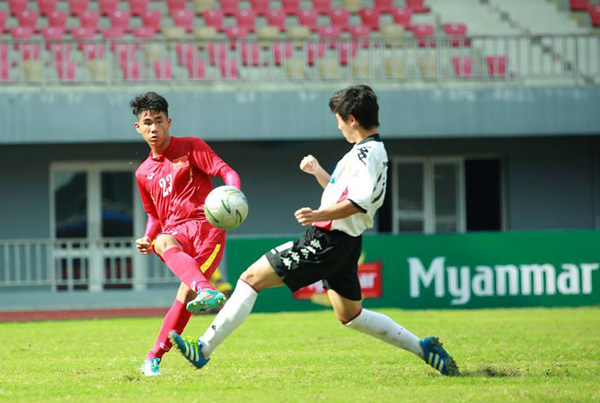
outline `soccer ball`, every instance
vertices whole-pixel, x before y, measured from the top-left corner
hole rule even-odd
[[[243,192],[232,186],[219,186],[212,190],[205,199],[204,208],[206,217],[210,224],[219,229],[229,230],[237,228],[244,222],[248,214],[248,205],[247,200]]]

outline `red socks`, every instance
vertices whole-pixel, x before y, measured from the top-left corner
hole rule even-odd
[[[183,251],[176,247],[173,247],[164,252],[162,258],[169,268],[181,281],[187,285],[194,291],[198,291],[201,289],[210,289],[214,290],[214,288],[199,269],[198,265],[194,259]]]
[[[180,334],[183,332],[192,314],[193,313],[187,311],[185,306],[182,302],[175,300],[165,317],[154,346],[146,355],[146,359],[150,359],[154,357],[160,358],[171,349],[172,345],[168,336],[170,331],[173,330]]]

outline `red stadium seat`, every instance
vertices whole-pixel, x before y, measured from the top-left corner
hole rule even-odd
[[[192,32],[194,27],[194,13],[192,10],[184,9],[175,10],[172,14],[172,18],[175,26],[183,28],[188,32]]]
[[[467,29],[467,25],[460,23],[448,23],[443,25],[443,29],[447,35],[451,40],[450,42],[453,47],[458,47],[470,46],[470,40],[466,39]]]
[[[9,79],[9,62],[5,60],[1,60],[0,58],[0,80],[4,81],[8,81]]]
[[[256,18],[256,14],[253,10],[245,9],[243,10],[237,10],[235,14],[235,19],[236,17],[238,27],[247,29],[250,32],[254,32],[254,27]]]
[[[331,8],[331,6],[332,0],[312,0],[313,5],[312,9],[313,9],[319,14],[328,15]]]
[[[227,44],[222,42],[217,44],[213,43],[209,43],[207,47],[207,51],[209,58],[209,63],[214,67],[217,63],[219,60],[219,64],[227,58],[228,51],[227,48]]]
[[[599,27],[600,25],[600,5],[596,5],[589,8],[588,12],[590,16],[591,22],[594,27]]]
[[[355,57],[358,51],[359,45],[355,42],[350,43],[344,42],[338,46],[338,60],[341,66],[346,66],[348,63],[348,59],[349,55],[347,54],[351,53],[352,57]]]
[[[97,11],[87,10],[79,15],[80,25],[81,27],[86,28],[92,29],[97,32],[100,15]]]
[[[104,16],[109,16],[113,13],[118,9],[117,5],[118,7],[119,0],[98,0],[100,13]]]
[[[137,39],[153,39],[156,35],[156,31],[154,28],[150,27],[138,27],[133,30],[133,36]]]
[[[370,38],[371,33],[371,29],[367,26],[349,26],[349,30],[351,37],[355,42],[360,44],[364,48],[369,48],[369,43],[368,39]]]
[[[506,73],[506,57],[502,56],[487,56],[485,58],[488,68],[488,74],[492,77],[505,77]]]
[[[9,48],[8,45],[4,44],[0,44],[0,61],[7,61],[8,59]]]
[[[587,11],[590,5],[588,0],[569,0],[571,10],[576,11]]]
[[[240,40],[244,39],[248,36],[249,32],[247,29],[235,26],[234,27],[230,27],[225,29],[225,34],[227,38],[231,41],[230,43],[231,49],[235,49],[236,47],[236,42]]]
[[[115,54],[120,65],[126,64],[129,61],[135,60],[137,56],[137,46],[133,44],[127,43],[119,43],[114,45],[113,50],[114,54]],[[102,50],[104,49],[102,46]]]
[[[315,63],[315,58],[321,59],[325,56],[326,46],[324,43],[319,42],[317,43],[307,43],[307,64],[312,67]]]
[[[124,80],[133,81],[140,79],[140,65],[138,61],[134,60],[129,60],[121,65],[121,69]]]
[[[35,31],[38,18],[38,13],[34,11],[30,10],[25,10],[19,14],[17,18],[18,20],[19,26],[24,27],[28,27]]]
[[[336,9],[332,9],[329,14],[331,22],[332,27],[338,27],[342,30],[347,31],[350,17],[350,13],[347,9],[338,8]]]
[[[75,62],[70,60],[64,59],[59,62],[55,64],[57,73],[57,77],[59,81],[73,81],[75,78],[75,68],[76,70]]]
[[[143,26],[147,28],[151,28],[158,32],[160,31],[161,21],[162,15],[160,11],[156,10],[148,10],[142,14],[141,18]]]
[[[296,15],[299,13],[300,7],[300,0],[282,0],[282,5],[284,12],[288,15]]]
[[[340,27],[330,26],[326,26],[328,27],[322,27],[319,32],[322,39],[330,41],[334,41],[339,39],[341,35],[341,31]],[[332,42],[330,47],[335,49],[335,43]]]
[[[68,0],[70,14],[76,16],[81,14],[86,11],[88,6],[89,0]]]
[[[37,0],[38,6],[39,11],[41,15],[48,16],[56,9],[56,7],[58,0]]]
[[[24,11],[27,9],[28,0],[9,0],[9,6],[10,14],[14,16],[18,16]]]
[[[27,43],[19,45],[18,49],[19,49],[21,54],[22,60],[28,61],[31,60],[39,60],[41,50],[39,44],[36,44]]]
[[[186,8],[187,0],[167,0],[168,7],[169,13],[169,14],[173,15],[174,11],[184,9]]]
[[[23,40],[30,39],[33,35],[33,29],[29,27],[15,27],[10,30],[12,38],[16,40]]]
[[[251,3],[252,9],[257,15],[261,16],[265,16],[269,8],[270,0],[251,0]]]
[[[432,10],[430,8],[424,5],[425,1],[426,0],[406,0],[406,6],[414,12],[412,13],[428,13]]]
[[[291,58],[293,51],[293,47],[291,43],[279,43],[275,42],[272,46],[273,59],[276,66],[280,66],[283,64],[283,60]]]
[[[96,31],[92,30],[93,29],[79,27],[72,30],[71,33],[73,37],[73,38],[78,40],[78,48],[80,51],[83,47],[86,41],[88,41],[94,39]]]
[[[6,30],[6,23],[7,15],[1,9],[0,11],[0,37]]]
[[[143,17],[145,13],[149,11],[148,6],[149,0],[129,0],[129,10],[132,15],[137,16]],[[159,10],[154,10],[152,11],[156,11],[160,14]]]
[[[239,4],[240,0],[220,0],[221,8],[222,12],[223,11],[226,16],[235,16],[237,12],[239,9]]]
[[[88,43],[83,45],[81,51],[86,61],[94,60],[98,60],[103,58],[105,53],[105,49],[104,45],[95,43]]]
[[[402,25],[405,29],[409,29],[411,26],[411,20],[413,12],[407,8],[396,8],[392,10],[391,14],[393,18],[395,24]]]
[[[301,9],[298,14],[298,18],[301,25],[308,27],[313,32],[317,30],[317,26],[318,12],[314,9]]]
[[[199,80],[201,80],[205,78],[205,73],[206,69],[204,60],[202,59],[197,59],[192,63],[187,66],[188,74],[190,79]]]
[[[240,45],[241,51],[242,65],[247,66],[258,67],[260,64],[260,45],[257,43],[249,43],[245,42]]]
[[[202,16],[206,25],[213,27],[218,31],[222,31],[223,29],[222,25],[224,17],[224,13],[220,10],[209,10],[202,12]]]
[[[378,10],[380,13],[384,13],[388,14],[391,13],[394,8],[394,0],[375,0],[374,3],[374,8]]]
[[[103,37],[108,40],[118,40],[122,39],[125,35],[125,32],[123,28],[119,27],[112,27],[105,29],[103,32]]]
[[[192,43],[179,43],[175,46],[177,61],[178,65],[188,67],[193,61],[197,56],[198,51],[196,46]]]
[[[53,43],[49,49],[52,55],[53,59],[55,63],[60,63],[64,60],[71,60],[72,48],[71,44],[57,43]]]
[[[50,26],[51,27],[46,27],[41,30],[41,34],[44,39],[47,43],[46,48],[49,49],[50,47],[50,42],[53,41],[57,41],[63,38],[65,34],[64,29]]]
[[[432,38],[435,33],[435,28],[430,24],[417,24],[413,26],[412,25],[411,29],[415,37],[417,38],[419,47],[435,47],[436,45],[435,41]]]
[[[61,10],[54,10],[48,17],[47,15],[48,22],[50,27],[65,29],[66,25],[67,17],[67,13]]]
[[[220,63],[219,68],[222,78],[228,80],[232,80],[239,79],[239,72],[237,62],[235,59],[225,59]]]
[[[359,10],[359,15],[363,24],[369,27],[374,31],[379,31],[379,21],[380,15],[377,9],[364,8]]]
[[[452,58],[452,64],[454,71],[456,77],[467,78],[472,76],[472,58],[469,56],[456,56]]]
[[[127,32],[128,30],[129,32],[130,15],[129,11],[120,10],[116,10],[116,11],[112,13],[109,17],[110,17],[111,25],[112,28],[120,28]]]
[[[284,11],[280,9],[269,9],[266,15],[267,20],[269,25],[277,27],[281,31],[285,31],[286,15]]]
[[[164,60],[157,60],[153,61],[152,65],[154,73],[154,78],[158,80],[172,80],[172,65],[169,59]]]

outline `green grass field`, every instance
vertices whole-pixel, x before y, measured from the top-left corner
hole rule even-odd
[[[413,355],[341,326],[329,311],[303,313],[253,314],[215,353],[211,362],[203,370],[195,370],[175,351],[166,355],[161,366],[163,377],[145,378],[138,371],[146,351],[153,343],[162,318],[143,318],[0,324],[0,339],[4,348],[0,362],[0,401],[164,401],[243,402],[380,401],[600,401],[600,308],[582,308],[578,309],[530,309],[455,311],[423,311],[381,310],[418,335],[438,335],[455,358],[464,374],[458,378],[442,377]],[[213,319],[212,315],[193,317],[184,334],[200,335]]]

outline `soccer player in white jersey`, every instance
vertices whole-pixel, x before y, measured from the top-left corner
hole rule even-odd
[[[299,224],[309,227],[302,238],[279,246],[266,253],[242,274],[231,297],[203,335],[197,339],[190,338],[184,339],[174,331],[170,333],[171,341],[188,360],[198,369],[206,364],[217,347],[249,316],[260,290],[287,285],[292,292],[322,279],[336,316],[347,327],[369,335],[415,354],[444,375],[458,375],[458,367],[436,337],[420,339],[385,315],[362,308],[360,284],[357,271],[361,247],[361,234],[373,225],[373,217],[384,200],[386,185],[388,160],[385,148],[379,137],[378,105],[376,94],[367,85],[358,85],[336,92],[330,100],[329,105],[337,120],[338,127],[347,141],[355,145],[338,163],[332,175],[328,174],[312,155],[305,156],[299,165],[301,170],[314,176],[324,190],[319,208],[315,210],[308,207],[301,208],[294,213]]]

